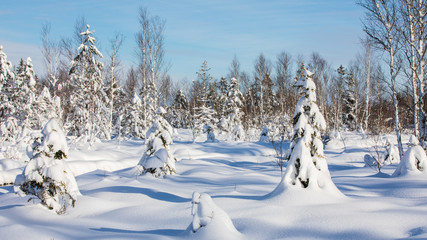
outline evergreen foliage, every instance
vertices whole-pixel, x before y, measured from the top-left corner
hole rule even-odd
[[[108,112],[105,103],[107,102],[106,95],[104,88],[102,75],[103,63],[98,60],[104,56],[99,51],[95,45],[95,39],[92,35],[94,31],[89,30],[90,26],[87,24],[87,31],[80,33],[83,41],[78,48],[78,54],[71,63],[70,72],[70,86],[71,92],[66,104],[70,110],[66,119],[68,128],[71,134],[86,140],[92,145],[98,137],[103,134],[107,137],[107,132]]]
[[[288,188],[307,189],[328,189],[339,192],[336,188],[331,179],[325,157],[323,151],[323,143],[321,139],[321,132],[326,129],[326,123],[323,116],[320,112],[316,102],[316,87],[312,79],[313,73],[306,69],[301,64],[301,76],[294,85],[299,89],[301,96],[296,107],[293,122],[294,128],[290,150],[288,157],[289,162],[281,184]]]
[[[170,150],[170,145],[173,143],[172,138],[173,130],[169,123],[162,117],[166,112],[161,106],[157,112],[158,115],[152,126],[149,129],[146,134],[145,146],[146,148],[144,154],[140,160],[137,167],[138,174],[149,173],[153,174],[156,177],[160,177],[164,175],[176,173],[175,164],[175,158]]]
[[[170,113],[169,114],[168,119],[172,126],[176,128],[185,128],[189,127],[191,119],[190,118],[189,103],[187,98],[183,92],[182,90],[178,90],[176,94],[174,102],[170,109]]]

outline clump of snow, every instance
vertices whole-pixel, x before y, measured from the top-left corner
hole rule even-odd
[[[189,227],[188,227],[187,231],[191,231],[190,234],[198,239],[242,239],[242,236],[237,230],[234,226],[231,219],[226,212],[215,204],[210,196],[206,193],[202,193],[194,192],[192,199],[192,210],[193,220]]]
[[[65,136],[62,129],[54,119],[51,119],[45,126],[40,135],[36,136],[30,150],[27,151],[31,160],[26,166],[22,174],[16,176],[14,190],[21,195],[32,195],[39,199],[41,203],[59,214],[65,213],[70,206],[74,207],[77,197],[80,193],[75,179],[71,171],[66,163],[63,159],[67,157],[68,150]]]
[[[420,174],[427,176],[427,158],[425,150],[420,146],[418,145],[408,149],[403,156],[400,163],[395,171],[392,176],[417,175]]]
[[[264,126],[260,135],[259,143],[260,142],[266,143],[270,142],[269,131],[268,127],[266,126]]]
[[[157,111],[159,115],[160,114],[149,129],[146,134],[147,137],[145,145],[146,145],[146,150],[143,155],[136,168],[138,174],[149,173],[153,174],[156,178],[167,174],[172,174],[176,172],[175,165],[175,158],[170,150],[170,146],[173,142],[172,138],[173,130],[171,126],[161,115],[163,115],[165,111],[160,109]]]
[[[412,135],[411,134],[408,144],[409,147],[413,147],[419,145],[419,142],[416,136]]]

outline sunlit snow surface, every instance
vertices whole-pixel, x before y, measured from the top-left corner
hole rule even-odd
[[[179,136],[174,136],[174,143],[171,147],[174,154],[180,161],[176,163],[177,174],[159,178],[149,175],[137,176],[134,169],[144,151],[144,142],[139,140],[123,141],[118,148],[117,141],[98,143],[89,150],[84,146],[75,147],[70,144],[68,159],[70,169],[75,174],[81,195],[77,198],[76,206],[65,215],[60,215],[48,210],[36,201],[27,202],[28,197],[21,197],[13,192],[13,186],[0,186],[0,239],[201,239],[200,235],[190,234],[187,229],[193,221],[192,208],[193,191],[209,194],[215,204],[229,216],[239,235],[224,235],[220,228],[203,235],[202,239],[390,239],[408,238],[413,239],[427,239],[427,178],[423,175],[412,175],[390,178],[398,163],[385,166],[380,174],[364,165],[363,158],[372,142],[355,133],[341,133],[345,141],[332,139],[324,150],[333,182],[345,196],[340,198],[307,193],[271,198],[267,197],[281,181],[280,172],[274,161],[274,151],[270,143],[248,142],[224,142],[219,134],[220,143],[205,143],[205,135],[192,144],[190,131],[179,130]],[[9,162],[14,160],[0,159],[8,162],[1,165],[0,179],[4,172],[11,174],[23,164]]]

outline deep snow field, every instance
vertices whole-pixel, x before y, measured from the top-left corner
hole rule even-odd
[[[190,142],[190,132],[181,129],[178,135],[174,136],[173,153],[180,161],[176,163],[177,174],[158,179],[150,175],[136,176],[134,168],[143,154],[144,148],[143,141],[134,140],[121,142],[119,147],[116,141],[97,143],[92,148],[71,146],[68,159],[69,165],[75,176],[82,196],[77,199],[76,206],[63,215],[57,215],[34,200],[15,194],[12,186],[0,186],[0,239],[228,239],[427,239],[427,180],[426,176],[390,177],[398,164],[385,166],[380,174],[368,167],[364,167],[363,157],[373,142],[356,133],[343,133],[345,148],[342,140],[332,140],[326,147],[325,152],[333,182],[346,197],[340,198],[318,198],[310,194],[305,197],[286,197],[270,198],[264,197],[274,190],[281,179],[280,169],[274,161],[274,152],[271,143],[221,141],[217,143],[204,143],[202,137],[195,143]],[[223,209],[229,216],[240,235],[227,236],[227,232],[219,227],[207,229],[203,235],[187,230],[192,221],[191,208],[193,191],[209,194],[217,206]],[[22,163],[15,163],[0,157],[0,181],[22,171]]]

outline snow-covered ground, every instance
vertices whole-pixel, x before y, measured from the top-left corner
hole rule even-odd
[[[314,239],[427,239],[427,177],[422,176],[390,177],[398,164],[386,165],[380,174],[368,167],[364,167],[363,156],[367,153],[372,141],[354,133],[343,134],[345,141],[333,140],[326,146],[325,153],[333,181],[346,197],[334,199],[319,199],[311,197],[291,198],[268,198],[264,196],[273,191],[281,179],[280,172],[274,160],[274,151],[270,143],[221,141],[217,143],[191,142],[189,132],[181,129],[172,146],[174,154],[180,161],[176,163],[177,174],[160,178],[149,175],[137,176],[134,169],[144,152],[143,141],[124,141],[118,146],[116,141],[97,143],[90,151],[85,147],[71,147],[68,159],[70,169],[75,175],[82,196],[78,197],[75,208],[63,215],[58,215],[28,197],[21,197],[14,193],[12,186],[0,186],[0,239],[7,239],[228,239]],[[192,232],[192,200],[194,191],[209,194],[215,204],[215,209],[220,208],[229,216],[238,233],[228,235],[220,226],[208,231],[209,224],[202,234]],[[12,160],[0,159],[0,180],[8,174],[12,176],[22,171],[22,163]]]

